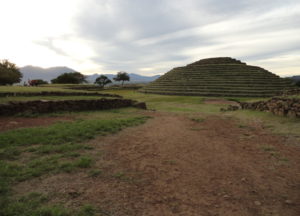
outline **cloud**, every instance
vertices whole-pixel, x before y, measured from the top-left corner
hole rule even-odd
[[[166,72],[165,70],[177,66],[184,65],[198,59],[223,55],[235,57],[247,61],[258,63],[265,59],[275,58],[299,50],[299,37],[300,29],[299,25],[300,5],[297,1],[260,1],[256,0],[250,1],[231,1],[209,0],[205,1],[191,0],[184,1],[174,0],[170,1],[124,0],[111,0],[103,1],[89,0],[77,16],[76,23],[76,29],[79,36],[91,40],[95,51],[98,55],[91,60],[102,65],[104,70],[113,71],[123,70],[133,72],[154,74]]]
[[[165,73],[174,67],[181,66],[203,58],[222,56],[230,56],[255,65],[262,66],[281,75],[299,73],[300,62],[293,63],[300,55],[299,45],[300,41],[300,2],[296,0],[239,0],[184,0],[81,0],[45,0],[43,4],[36,0],[29,0],[18,12],[21,16],[17,19],[8,19],[9,13],[0,14],[0,20],[7,20],[3,24],[5,28],[12,29],[10,24],[18,27],[13,32],[1,34],[0,47],[0,57],[7,53],[11,56],[21,60],[41,60],[49,66],[57,61],[61,64],[64,60],[68,66],[85,73],[113,73],[119,71],[124,71],[148,75]],[[14,6],[17,0],[12,0],[2,6],[9,9]],[[29,54],[19,47],[26,47],[26,49],[40,51]],[[23,33],[21,38],[18,34],[19,28]],[[51,59],[46,56],[51,52]]]

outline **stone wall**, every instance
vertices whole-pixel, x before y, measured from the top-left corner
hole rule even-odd
[[[240,102],[240,105],[242,109],[246,109],[271,112],[276,115],[283,116],[295,117],[300,118],[300,99],[294,98],[282,98],[278,97],[280,98],[273,98],[269,100],[265,101],[261,101],[249,103],[245,102]]]
[[[0,92],[0,97],[6,97],[19,96],[23,97],[24,96],[92,96],[107,97],[111,97],[122,98],[122,96],[114,94],[95,93],[85,92],[57,92],[44,91],[40,92]]]
[[[47,113],[63,111],[73,111],[96,110],[100,110],[120,108],[127,107],[135,107],[139,108],[146,109],[146,103],[139,103],[133,100],[125,99],[100,99],[98,100],[74,100],[52,101],[47,101],[43,100],[20,102],[11,102],[7,104],[0,104],[0,116],[5,116],[14,115],[20,113]]]
[[[300,95],[300,88],[293,88],[295,89],[286,90],[282,92],[280,96],[287,96],[296,95]]]

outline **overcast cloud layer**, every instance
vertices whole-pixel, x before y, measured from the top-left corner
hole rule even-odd
[[[7,58],[21,66],[29,64],[46,67],[62,65],[67,66],[87,74],[96,73],[115,73],[119,70],[146,75],[162,74],[174,67],[184,65],[203,58],[226,56],[234,57],[250,64],[260,66],[277,74],[283,76],[300,74],[300,0],[184,0],[51,0],[47,1],[29,0],[0,0],[2,7],[6,12],[0,14],[0,23],[7,31],[0,34],[0,58]],[[13,9],[16,13],[12,14]]]

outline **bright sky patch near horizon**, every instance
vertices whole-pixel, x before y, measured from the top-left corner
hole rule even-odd
[[[163,74],[174,67],[182,66],[204,58],[230,56],[252,65],[260,66],[280,76],[300,75],[300,0],[294,0],[187,0],[51,0],[0,0],[1,9],[0,18],[1,31],[0,36],[0,59],[8,59],[20,66],[31,65],[43,67],[66,66],[86,74],[101,73],[115,73],[119,71],[149,75]]]

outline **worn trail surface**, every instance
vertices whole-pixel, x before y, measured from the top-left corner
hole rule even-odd
[[[59,121],[65,121],[72,120],[72,118],[70,117],[43,117],[35,118],[17,117],[0,117],[0,132],[14,129],[31,127],[44,126],[49,125],[55,123]]]
[[[171,215],[194,216],[210,216],[215,215],[226,216],[291,215],[295,216],[300,214],[299,202],[300,187],[299,166],[300,162],[299,147],[286,141],[284,137],[272,135],[259,126],[242,126],[234,120],[228,118],[215,116],[207,117],[203,122],[192,121],[188,116],[163,113],[154,113],[152,118],[146,124],[136,127],[126,129],[115,135],[99,138],[89,143],[95,147],[93,155],[97,158],[97,166],[103,170],[103,175],[96,177],[89,177],[86,173],[62,174],[26,182],[16,186],[16,190],[21,191],[36,190],[49,193],[60,194],[56,199],[64,200],[69,206],[75,206],[80,203],[91,203],[102,208],[102,215],[108,215],[167,216]]]

